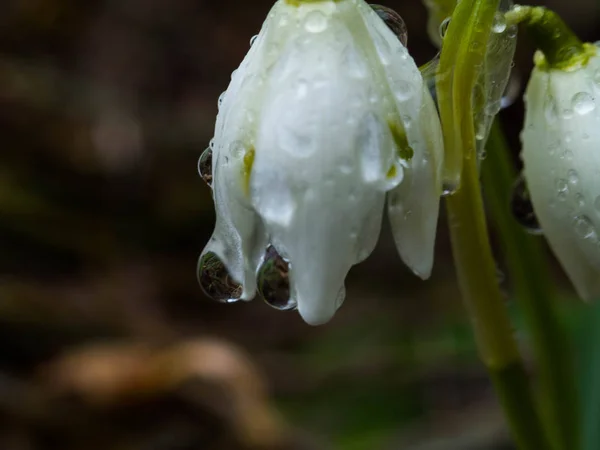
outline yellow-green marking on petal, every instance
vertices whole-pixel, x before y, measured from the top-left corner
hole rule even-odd
[[[247,196],[249,192],[250,179],[255,157],[255,150],[252,146],[245,154],[243,160],[243,173],[244,191]]]
[[[388,126],[394,140],[399,156],[403,159],[407,161],[411,160],[414,154],[414,151],[408,142],[406,134],[403,128],[396,123],[388,120]]]

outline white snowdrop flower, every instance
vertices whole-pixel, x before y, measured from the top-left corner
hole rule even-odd
[[[550,68],[539,53],[526,94],[526,114],[525,127],[522,134],[524,171],[535,213],[552,249],[572,281],[581,298],[588,299],[600,296],[600,58],[597,48],[587,43],[585,48],[589,55],[583,62],[563,69]]]
[[[252,46],[222,97],[212,147],[212,185],[217,217],[215,231],[200,260],[200,281],[206,291],[225,300],[247,300],[255,297],[261,265],[274,263],[271,257],[265,259],[266,248],[275,249],[278,272],[290,284],[279,293],[288,297],[280,308],[296,307],[307,324],[320,324],[329,320],[343,301],[345,278],[350,268],[370,255],[378,240],[386,195],[390,219],[399,253],[407,265],[422,279],[430,277],[441,189],[440,177],[443,155],[442,135],[436,109],[419,71],[404,45],[363,0],[279,0],[274,6]],[[226,274],[227,280],[214,278]]]

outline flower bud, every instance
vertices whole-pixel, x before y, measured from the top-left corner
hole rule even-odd
[[[404,45],[364,0],[311,1],[281,0],[276,3],[222,99],[216,125],[212,154],[212,185],[217,217],[215,232],[203,253],[215,253],[227,268],[232,279],[244,287],[240,299],[249,300],[256,294],[256,274],[260,272],[267,246],[285,264],[285,283],[289,283],[290,303],[277,298],[278,304],[295,305],[306,322],[317,325],[330,319],[343,300],[345,278],[350,268],[367,257],[378,240],[386,194],[395,241],[402,258],[417,275],[427,279],[431,271],[441,188],[440,180],[443,152],[440,125],[436,110],[418,69]],[[276,293],[288,292],[287,284]]]
[[[524,171],[535,213],[552,249],[583,299],[589,299],[600,296],[600,70],[600,58],[596,47],[587,44],[585,49],[590,58],[571,67],[551,68],[539,53],[525,96],[526,106],[525,128],[522,134]]]

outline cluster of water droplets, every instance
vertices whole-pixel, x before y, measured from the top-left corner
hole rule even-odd
[[[481,160],[485,157],[485,147],[491,126],[495,117],[501,109],[506,107],[514,101],[514,92],[518,91],[510,82],[513,65],[513,59],[517,41],[517,25],[508,25],[504,15],[512,6],[512,0],[502,0],[496,13],[487,47],[484,66],[475,88],[475,121],[477,145],[477,151]],[[513,77],[513,84],[518,78]]]

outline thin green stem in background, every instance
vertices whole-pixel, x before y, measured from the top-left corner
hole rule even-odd
[[[476,0],[467,17],[462,8],[470,2],[463,0],[458,4],[450,27],[465,27],[460,42],[451,46],[445,44],[442,51],[440,76],[444,76],[443,62],[448,58],[455,58],[455,66],[451,93],[438,91],[444,133],[453,133],[446,139],[453,144],[459,143],[463,166],[460,188],[454,195],[447,197],[451,239],[458,278],[466,307],[472,320],[481,357],[489,372],[514,437],[521,450],[544,450],[549,449],[536,409],[528,378],[517,348],[508,314],[496,279],[496,268],[489,242],[480,185],[475,148],[475,133],[473,119],[473,92],[479,71],[483,65],[487,44],[499,0]],[[449,89],[443,78],[438,81],[438,89]],[[450,47],[455,55],[444,54]],[[450,107],[453,114],[447,114]],[[451,38],[450,29],[447,38]]]
[[[510,214],[510,206],[512,187],[517,175],[510,158],[510,153],[500,125],[497,121],[493,125],[487,146],[487,158],[482,165],[482,178],[487,205],[493,222],[499,235],[515,296],[523,313],[532,341],[540,385],[540,404],[545,412],[549,433],[563,450],[579,449],[580,445],[578,397],[575,386],[573,353],[570,348],[569,340],[560,323],[558,316],[556,294],[540,240],[526,233]]]

